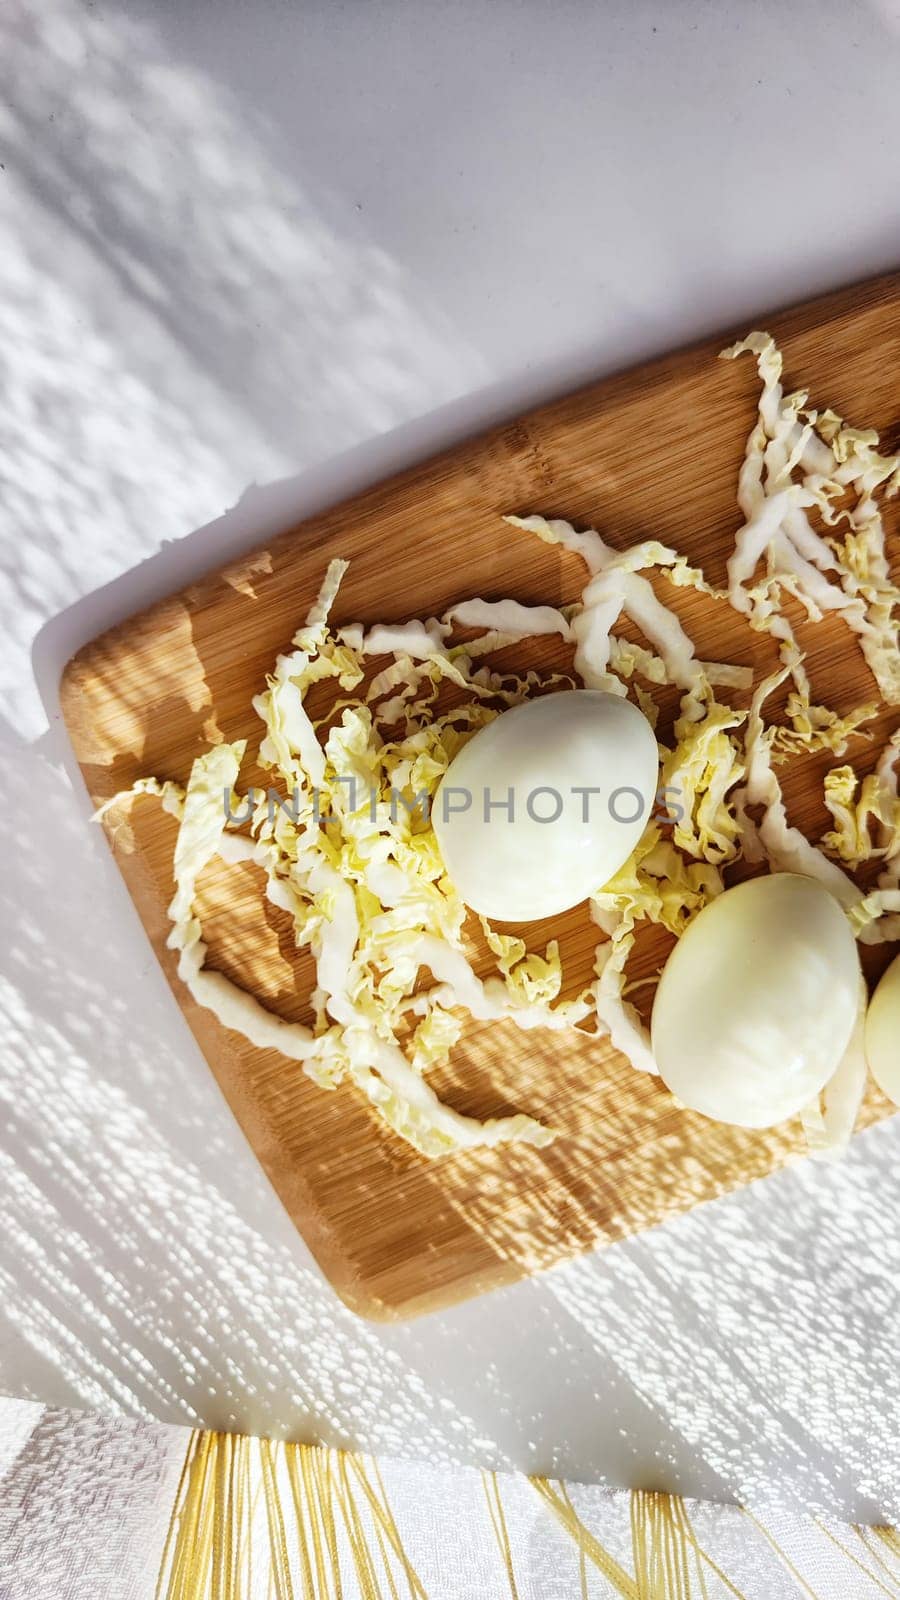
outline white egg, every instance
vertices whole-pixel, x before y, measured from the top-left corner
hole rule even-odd
[[[858,1012],[860,969],[855,941],[849,924],[837,901],[814,879],[783,872],[742,883],[713,900],[688,927],[664,967],[652,1014],[652,1047],[662,1079],[683,1104],[714,1119],[748,1127],[769,1127],[800,1112],[822,1089],[844,1055]]]
[[[627,860],[651,815],[658,779],[658,748],[651,726],[635,706],[621,697],[594,690],[574,690],[544,696],[511,709],[480,730],[453,759],[433,799],[432,820],[448,873],[465,903],[480,914],[502,921],[522,922],[559,914],[601,888]]]
[[[869,1069],[877,1085],[894,1104],[900,1105],[900,954],[887,969],[876,988],[869,1005],[866,1018],[865,1049]]]

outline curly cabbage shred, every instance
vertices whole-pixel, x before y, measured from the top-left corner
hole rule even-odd
[[[387,1126],[427,1156],[503,1143],[549,1144],[555,1133],[524,1113],[481,1121],[443,1105],[427,1079],[448,1062],[469,1018],[605,1036],[639,1071],[656,1072],[648,1030],[632,1000],[626,968],[642,925],[662,927],[675,938],[723,888],[722,869],[739,859],[818,877],[840,902],[862,943],[900,938],[900,729],[891,738],[874,773],[860,781],[846,762],[826,773],[823,796],[833,823],[818,847],[788,820],[777,768],[794,755],[825,750],[840,758],[884,703],[900,705],[896,590],[887,559],[881,501],[900,490],[900,458],[880,453],[878,435],[811,408],[806,393],[783,394],[781,355],[770,335],[756,331],[721,354],[755,356],[762,390],[738,479],[739,527],[721,591],[674,549],[653,538],[616,550],[597,530],[538,515],[506,517],[510,527],[577,555],[587,572],[579,598],[562,608],[472,597],[435,616],[369,626],[329,621],[348,563],[332,560],[317,598],[252,704],[263,726],[257,758],[293,803],[253,805],[248,832],[233,827],[245,741],[215,744],[195,760],[186,786],[145,776],[95,813],[119,828],[119,803],[153,795],[178,822],[169,946],[178,953],[178,973],[197,1003],[258,1046],[293,1058],[322,1089],[353,1084]],[[585,885],[590,917],[597,930],[593,982],[569,997],[558,943],[533,951],[522,936],[470,917],[446,872],[428,816],[431,799],[455,754],[478,729],[536,692],[579,684],[635,698],[654,728],[660,719],[659,690],[674,690],[679,698],[670,741],[660,743],[663,814],[653,818],[628,862],[607,885]],[[317,971],[309,1026],[284,1020],[209,966],[198,910],[198,882],[214,856],[262,869],[267,899],[290,916],[297,948],[309,950]],[[844,713],[816,703],[787,606],[793,599],[812,622],[834,612],[856,634],[878,695]],[[652,579],[727,604],[776,643],[781,664],[755,685],[750,666],[701,660],[679,616],[661,597]],[[866,1080],[861,1022],[835,1075],[803,1117],[811,1151],[827,1155],[843,1148],[852,1132]],[[489,657],[511,643],[543,635],[572,651],[572,670],[498,671]],[[335,692],[329,712],[314,721],[306,694],[327,679]],[[784,722],[767,724],[762,712],[770,695],[789,680]],[[865,894],[848,872],[876,859],[878,884]],[[750,695],[749,704],[731,705],[728,694]],[[494,967],[483,977],[485,950]]]
[[[822,839],[822,848],[849,866],[857,867],[875,859],[882,863],[876,887],[853,905],[851,918],[862,943],[885,943],[900,940],[900,802],[897,767],[900,762],[900,730],[895,732],[885,747],[875,772],[861,780],[848,764],[831,770],[824,778],[824,801],[835,825]]]
[[[865,1092],[868,1071],[865,1050],[865,1022],[868,997],[865,981],[861,975],[859,1005],[855,1025],[843,1057],[819,1096],[801,1112],[801,1117],[810,1153],[818,1159],[834,1161],[844,1153],[852,1135]]]
[[[434,834],[416,802],[430,798],[458,747],[499,710],[480,704],[457,707],[397,740],[383,740],[368,703],[344,705],[338,722],[326,730],[315,728],[302,701],[308,686],[332,676],[346,689],[361,683],[365,635],[330,633],[327,619],[346,564],[334,562],[310,613],[253,704],[265,727],[258,758],[294,793],[294,809],[256,804],[249,836],[226,833],[229,812],[239,815],[244,803],[235,792],[245,742],[216,745],[195,760],[186,788],[139,779],[128,795],[157,794],[179,818],[169,945],[179,952],[178,973],[196,1001],[261,1048],[274,1048],[295,1060],[324,1089],[349,1079],[362,1091],[385,1122],[425,1154],[507,1142],[548,1144],[553,1132],[523,1114],[480,1122],[441,1104],[424,1075],[447,1061],[461,1029],[460,1006],[482,1020],[510,1019],[522,1027],[573,1027],[589,1014],[589,1000],[559,1000],[563,969],[555,942],[542,955],[527,950],[523,941],[485,926],[486,942],[498,960],[496,977],[478,978],[463,944],[464,906],[446,877]],[[207,952],[196,907],[198,878],[216,854],[231,860],[249,859],[266,871],[268,897],[292,915],[297,947],[308,946],[316,962],[315,1026],[286,1022],[205,963]],[[568,627],[553,608],[490,607],[479,601],[455,620],[521,634]],[[396,643],[410,662],[417,640],[407,626]],[[502,698],[517,691],[505,681],[496,685]],[[431,973],[432,987],[419,989],[421,974]]]
[[[746,353],[755,354],[761,385],[757,422],[749,436],[739,480],[738,502],[745,520],[738,532],[728,567],[728,597],[734,608],[748,617],[753,627],[772,632],[790,649],[796,643],[781,606],[783,594],[792,594],[815,622],[827,611],[838,612],[855,634],[885,703],[900,705],[900,645],[897,638],[900,595],[891,578],[881,506],[875,496],[880,488],[890,498],[900,490],[900,456],[886,456],[878,452],[879,434],[846,425],[834,412],[809,410],[806,392],[783,396],[781,355],[770,335],[756,330],[720,354],[731,361]],[[814,510],[828,529],[847,527],[843,537],[816,532],[809,514]],[[754,578],[762,560],[766,562],[766,576]]]
[[[895,792],[883,782],[880,773],[876,772],[860,780],[851,765],[844,765],[832,769],[826,774],[824,782],[824,800],[836,826],[822,838],[822,847],[847,865],[856,867],[876,857],[885,856],[900,849],[900,803]],[[880,824],[882,842],[876,843],[869,828],[873,820]]]
[[[609,1034],[612,1043],[637,1070],[656,1074],[649,1032],[633,1004],[626,997],[625,965],[635,943],[635,926],[642,920],[665,927],[672,934],[679,937],[692,917],[724,889],[721,876],[713,863],[687,863],[671,841],[663,838],[659,824],[651,822],[628,862],[603,889],[591,896],[591,920],[608,936],[608,942],[598,945],[595,955],[596,981],[593,992],[598,1022]]]

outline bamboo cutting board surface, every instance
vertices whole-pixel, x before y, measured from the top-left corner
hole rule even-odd
[[[559,605],[577,598],[586,578],[578,559],[507,528],[502,514],[538,512],[596,526],[617,546],[651,535],[676,546],[720,583],[737,524],[736,479],[759,393],[754,361],[718,362],[725,336],[556,401],[411,470],[289,531],[262,549],[113,629],[80,651],[64,673],[63,708],[90,795],[97,804],[144,773],[184,780],[211,732],[257,745],[262,728],[250,703],[317,592],[328,559],[339,554],[352,562],[332,620],[393,621],[436,614],[468,595]],[[752,1134],[679,1111],[658,1081],[636,1073],[602,1042],[499,1026],[471,1025],[435,1087],[452,1105],[481,1117],[523,1109],[560,1130],[552,1147],[475,1151],[427,1162],[383,1127],[352,1088],[323,1093],[291,1062],[226,1031],[185,993],[165,944],[175,826],[153,799],[141,799],[115,834],[117,860],[173,991],[234,1113],[288,1211],[342,1298],[365,1316],[392,1318],[434,1309],[652,1225],[771,1171],[803,1146],[797,1127]],[[788,387],[810,387],[812,404],[830,405],[897,448],[900,417],[900,274],[759,321],[783,344]],[[287,1018],[308,1019],[311,967],[295,950],[287,918],[263,900],[260,869],[243,864],[212,869],[204,876],[202,911],[210,962]],[[833,619],[798,631],[807,649],[815,696],[843,711],[876,693],[851,633]],[[682,616],[702,658],[770,666],[771,650],[728,606],[690,592],[663,593]],[[789,814],[814,839],[829,825],[821,796],[829,756],[795,760],[782,772]],[[528,932],[532,949],[558,935],[571,990],[590,977],[594,935],[584,907]],[[505,653],[510,664],[568,665],[566,646],[533,640]],[[899,718],[884,712],[869,743],[855,739],[849,758],[867,772]],[[653,932],[639,944],[634,974],[654,974],[671,946],[667,934]],[[871,1123],[891,1110],[873,1088],[861,1119]],[[890,951],[866,952],[870,978],[885,965]],[[247,762],[240,787],[267,779]],[[896,550],[896,505],[887,523]],[[661,738],[675,705],[663,709]]]

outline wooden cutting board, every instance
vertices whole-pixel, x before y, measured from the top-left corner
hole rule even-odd
[[[333,619],[372,622],[431,615],[471,595],[557,604],[576,599],[585,579],[578,559],[509,529],[501,514],[538,512],[596,526],[617,546],[651,535],[677,547],[720,583],[738,520],[736,478],[759,394],[754,362],[718,362],[725,335],[566,397],[422,464],[285,533],[259,551],[120,625],[80,651],[64,673],[63,709],[90,794],[97,803],[144,773],[184,780],[211,730],[257,744],[261,728],[250,701],[313,599],[330,556],[352,561]],[[499,1026],[472,1026],[434,1086],[455,1106],[482,1117],[520,1108],[554,1124],[560,1136],[550,1148],[479,1151],[427,1162],[381,1126],[353,1088],[321,1092],[296,1065],[225,1030],[181,987],[165,944],[175,826],[153,799],[142,799],[114,843],[119,865],[179,1004],[248,1139],[290,1214],[337,1291],[352,1308],[375,1319],[408,1316],[452,1302],[654,1224],[771,1171],[803,1146],[796,1127],[752,1134],[679,1111],[658,1081],[636,1073],[602,1043]],[[900,274],[756,322],[776,333],[786,354],[786,380],[897,445],[900,414]],[[246,864],[212,869],[204,879],[204,935],[216,966],[286,1017],[307,1019],[311,969],[295,952],[287,919],[263,901],[260,870]],[[844,711],[875,692],[851,634],[834,619],[802,632],[817,696]],[[772,656],[729,607],[687,591],[677,603],[702,657],[768,666]],[[814,839],[829,825],[821,797],[828,757],[793,761],[784,779],[790,815]],[[535,930],[535,940],[558,934],[574,989],[590,975],[593,934],[583,907]],[[850,757],[867,772],[898,716],[884,713],[871,743],[855,740]],[[639,947],[634,971],[652,975],[669,949],[668,935],[652,933]],[[565,664],[567,647],[531,642],[508,654],[510,661]],[[891,1110],[873,1089],[861,1119],[871,1123]],[[886,964],[889,951],[875,952],[870,977]],[[242,783],[266,781],[246,768]]]

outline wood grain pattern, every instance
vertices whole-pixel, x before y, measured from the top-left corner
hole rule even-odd
[[[575,599],[585,579],[578,559],[509,530],[500,515],[536,511],[598,526],[614,545],[651,535],[677,546],[720,582],[737,522],[734,485],[759,391],[753,362],[717,362],[723,338],[607,380],[502,426],[292,529],[260,551],[117,627],[79,652],[64,674],[63,708],[89,791],[97,803],[145,772],[184,780],[210,729],[259,743],[251,697],[313,598],[331,555],[351,558],[335,620],[386,621],[436,613],[469,595],[558,604]],[[471,1026],[436,1089],[453,1104],[481,1117],[519,1108],[552,1122],[561,1135],[548,1150],[477,1151],[429,1163],[381,1127],[352,1088],[323,1094],[293,1064],[226,1031],[185,994],[164,944],[175,825],[152,800],[142,800],[115,842],[119,864],[172,988],[234,1112],[290,1214],[343,1299],[357,1311],[376,1318],[407,1316],[463,1298],[653,1224],[770,1171],[802,1145],[795,1127],[759,1134],[716,1125],[676,1109],[664,1088],[592,1041]],[[784,345],[787,381],[899,443],[900,277],[895,275],[763,320]],[[288,1017],[306,1018],[311,971],[297,955],[286,919],[262,900],[259,869],[244,865],[210,871],[204,879],[204,926],[212,963]],[[817,695],[843,711],[875,691],[851,634],[833,618],[814,628],[799,626]],[[769,666],[769,648],[727,607],[688,591],[676,604],[704,657]],[[784,782],[790,815],[815,839],[829,823],[820,797],[828,756],[792,762]],[[534,933],[559,936],[573,989],[589,974],[594,940],[583,907]],[[666,934],[651,934],[640,942],[635,968],[652,974],[670,946]],[[898,716],[884,714],[871,744],[855,741],[854,763],[867,772]],[[566,664],[566,648],[523,646],[510,659]],[[890,1110],[873,1089],[863,1119],[873,1121]],[[873,976],[889,953],[874,952]]]

